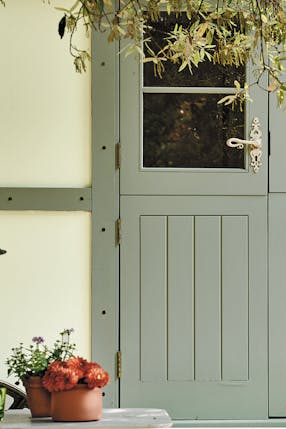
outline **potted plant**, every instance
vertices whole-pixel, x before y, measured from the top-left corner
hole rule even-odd
[[[8,366],[8,376],[14,375],[18,378],[17,385],[21,380],[27,392],[27,401],[33,418],[34,417],[43,417],[50,416],[50,393],[42,385],[42,378],[50,364],[55,361],[63,361],[68,359],[74,354],[75,344],[71,343],[69,339],[74,329],[66,329],[60,333],[60,339],[57,340],[52,348],[47,347],[44,343],[44,338],[40,336],[36,336],[32,338],[32,344],[27,347],[21,343],[18,347],[12,348],[11,356],[5,361]]]
[[[102,413],[102,393],[101,388],[105,386],[109,381],[109,375],[100,365],[94,362],[90,362],[80,357],[72,357],[66,361],[56,361],[50,364],[43,377],[43,385],[51,394],[51,415],[54,421],[83,421],[100,420]]]

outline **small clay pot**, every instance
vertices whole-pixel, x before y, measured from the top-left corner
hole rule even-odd
[[[24,378],[23,382],[26,392],[28,405],[31,412],[32,417],[47,417],[51,416],[50,411],[51,398],[51,394],[42,386],[42,378],[38,376],[30,376],[32,377]]]
[[[89,389],[86,384],[79,384],[70,390],[51,393],[51,416],[54,421],[88,421],[99,420],[102,416],[102,390],[99,388]]]

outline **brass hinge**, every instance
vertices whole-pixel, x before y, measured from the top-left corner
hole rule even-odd
[[[122,374],[122,368],[121,351],[118,351],[116,356],[117,364],[117,378],[120,379]]]
[[[121,242],[121,220],[119,217],[116,221],[116,235],[115,242],[116,240],[116,245],[119,245]]]
[[[119,143],[117,143],[115,147],[115,167],[116,169],[120,169],[121,165],[121,144]]]

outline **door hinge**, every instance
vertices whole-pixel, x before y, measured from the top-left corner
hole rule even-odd
[[[271,154],[271,133],[272,132],[268,131],[268,156],[272,155]]]
[[[115,146],[115,167],[116,169],[120,169],[121,165],[121,144],[118,142]]]
[[[117,351],[116,359],[117,363],[116,361],[117,371],[116,369],[117,374],[117,378],[120,379],[122,374],[122,366],[121,351]]]
[[[121,220],[119,217],[116,221],[116,235],[115,242],[116,240],[116,245],[119,245],[121,242]]]

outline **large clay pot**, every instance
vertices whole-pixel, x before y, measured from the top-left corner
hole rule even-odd
[[[24,379],[23,383],[26,390],[27,398],[28,405],[31,412],[32,417],[50,417],[50,407],[51,395],[42,385],[42,378],[38,376],[32,376]]]
[[[51,416],[54,421],[88,421],[99,420],[102,415],[102,390],[99,388],[90,389],[84,384],[78,384],[73,389],[59,392],[52,392],[51,397]]]

